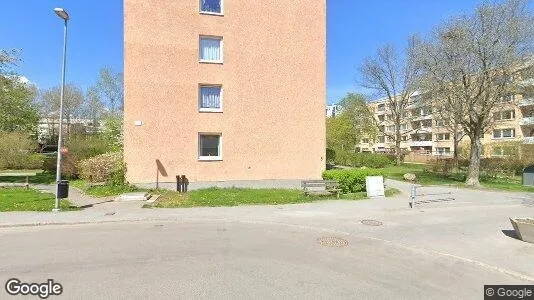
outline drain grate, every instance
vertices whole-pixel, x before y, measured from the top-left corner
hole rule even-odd
[[[361,220],[361,222],[363,225],[374,226],[380,226],[384,224],[380,221],[376,220]]]
[[[336,237],[320,237],[322,238],[318,238],[317,241],[320,245],[327,247],[337,247],[339,248],[348,246],[348,241],[344,239]]]

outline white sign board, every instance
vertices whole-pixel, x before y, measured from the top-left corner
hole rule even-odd
[[[367,196],[370,197],[374,197],[385,196],[383,176],[367,176],[366,179],[366,186]]]

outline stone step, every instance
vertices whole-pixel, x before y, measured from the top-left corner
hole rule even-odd
[[[131,193],[127,193],[123,194],[116,198],[116,201],[146,201],[152,196],[147,192],[129,192]]]

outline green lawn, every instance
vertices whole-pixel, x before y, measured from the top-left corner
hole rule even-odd
[[[35,184],[53,184],[56,180],[56,175],[53,173],[41,170],[0,170],[0,173],[37,173],[37,176],[29,176],[29,182]],[[9,183],[25,183],[25,177],[7,176],[0,177],[0,182]]]
[[[104,197],[120,195],[124,193],[141,191],[145,191],[147,189],[142,189],[129,185],[118,186],[104,185],[90,186],[86,181],[82,180],[73,180],[69,182],[71,185],[80,189],[86,194],[91,196],[98,197]]]
[[[33,189],[20,188],[0,188],[0,212],[13,211],[50,211],[54,208],[55,200],[54,194],[48,193],[43,193]],[[60,208],[65,211],[74,210],[79,210],[75,207],[72,207],[70,202],[63,198],[60,202]]]
[[[301,190],[277,189],[254,189],[232,188],[223,189],[219,188],[200,189],[186,193],[180,193],[173,191],[163,191],[165,190],[154,191],[154,193],[162,193],[155,204],[144,206],[148,208],[154,207],[161,208],[212,207],[250,205],[272,205],[293,204],[311,202],[322,200],[336,200],[336,195],[324,196],[305,196]],[[366,192],[360,192],[340,195],[340,199],[347,200],[361,200],[366,198]],[[388,197],[396,194],[400,191],[393,189],[389,189],[385,192]]]
[[[421,164],[411,164],[407,163],[400,166],[390,166],[383,169],[384,175],[387,178],[404,181],[403,175],[406,173],[412,173],[416,175],[417,179],[417,183],[425,185],[452,185],[462,187],[467,187],[464,182],[465,181],[466,171],[461,171],[457,173],[445,174],[441,174],[430,172],[424,170],[425,165]],[[523,186],[521,183],[521,178],[518,176],[503,178],[497,178],[485,176],[481,176],[481,185],[485,188],[500,190],[534,192],[534,187]]]

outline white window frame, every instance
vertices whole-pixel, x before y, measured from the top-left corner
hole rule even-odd
[[[224,92],[222,84],[199,84],[198,89],[198,102],[199,112],[205,112],[222,113],[223,111],[223,104]],[[204,108],[200,105],[202,105],[202,96],[201,89],[204,87],[216,87],[220,88],[220,96],[219,94],[220,103],[219,108]]]
[[[202,10],[202,0],[199,0],[199,10],[200,14],[208,15],[223,16],[224,16],[224,0],[218,0],[220,1],[221,11],[220,13],[205,11]]]
[[[504,128],[502,129],[495,129],[492,134],[492,138],[495,139],[514,139],[516,136],[516,132],[515,128]],[[504,130],[511,130],[512,136],[508,137],[504,137],[503,132],[504,134]],[[499,132],[499,136],[497,137],[495,137],[495,131],[497,131]]]
[[[515,110],[511,109],[512,110],[506,110],[500,111],[496,113],[495,112],[494,119],[496,121],[506,121],[515,120],[516,115],[515,114]],[[510,112],[511,112],[511,118],[504,118],[504,114]]]
[[[436,154],[439,156],[450,156],[451,154],[451,148],[449,147],[436,147]],[[445,149],[448,149],[446,152]]]
[[[199,36],[198,47],[199,63],[212,64],[223,64],[224,60],[224,40],[222,36],[205,35],[201,35]],[[220,40],[220,58],[222,58],[218,61],[216,61],[206,60],[202,59],[202,39]]]
[[[436,140],[439,141],[450,141],[450,133],[437,133],[436,136]],[[448,139],[447,137],[448,134]]]
[[[222,133],[218,132],[201,132],[199,133],[198,134],[198,160],[201,161],[222,161],[222,150],[223,138]],[[212,136],[214,135],[219,136],[218,156],[201,156],[202,149],[201,146],[201,136]]]

